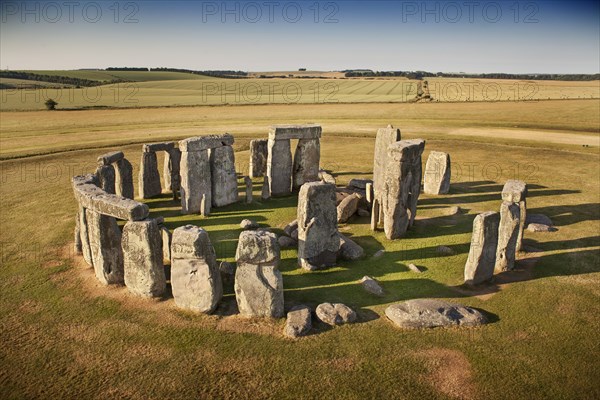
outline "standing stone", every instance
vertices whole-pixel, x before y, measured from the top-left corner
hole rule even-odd
[[[267,170],[267,164],[268,152],[267,139],[259,139],[255,140],[250,140],[250,153],[249,174],[251,178],[263,177]]]
[[[424,193],[432,195],[447,194],[450,188],[451,166],[450,159],[450,155],[444,152],[432,151],[427,159],[424,180]]]
[[[130,221],[125,224],[122,237],[122,246],[124,258],[124,281],[129,291],[137,295],[145,297],[159,297],[164,294],[166,287],[166,281],[163,263],[163,254],[161,233],[156,219],[148,219],[143,221]]]
[[[376,229],[377,231],[379,223],[381,207],[378,199],[374,198],[373,201],[373,205],[371,215],[371,230],[375,231]]]
[[[365,191],[366,193],[366,199],[368,203],[368,204],[372,205],[374,197],[373,187],[373,183],[371,182],[370,182],[366,183]]]
[[[208,150],[203,150],[199,151],[183,151],[181,161],[181,195],[182,213],[186,214],[195,213],[202,213],[204,216],[210,214],[211,196],[212,190],[210,164]],[[201,209],[203,194],[207,199],[204,209]]]
[[[264,200],[268,200],[270,197],[270,189],[269,180],[268,176],[265,176],[264,179],[262,188],[261,193],[261,199]]]
[[[464,276],[465,283],[471,285],[476,285],[489,280],[493,277],[498,241],[498,231],[500,219],[499,212],[485,212],[476,216],[473,223],[473,230],[468,258],[465,265]]]
[[[237,176],[235,168],[235,160],[234,151],[232,146],[222,146],[210,150],[210,165],[212,180],[212,187],[211,196],[212,206],[220,207],[232,204],[238,201],[238,191]]]
[[[421,177],[421,155],[424,149],[425,141],[421,139],[399,141],[389,146],[388,151],[388,165],[385,177],[385,181],[380,193],[383,201],[380,207],[380,220],[383,212],[384,233],[388,239],[396,239],[404,235],[409,227],[413,224],[416,213],[417,202],[420,193]]]
[[[93,262],[92,255],[89,238],[87,222],[87,214],[86,209],[80,206],[78,214],[79,218],[79,223],[80,237],[82,245],[82,250],[84,261],[89,265],[93,267]]]
[[[516,246],[516,252],[521,251],[522,247],[523,232],[525,227],[525,223],[527,215],[526,199],[528,192],[527,186],[525,182],[518,180],[508,180],[505,184],[502,191],[502,200],[519,204],[520,210],[520,222],[518,236]]]
[[[236,299],[240,313],[245,316],[273,317],[278,318],[284,315],[283,279],[277,265],[280,259],[280,251],[276,235],[266,231],[244,231],[240,233],[236,254],[237,265],[234,288],[236,295]]]
[[[181,152],[178,148],[173,148],[165,153],[163,168],[164,187],[170,191],[175,194],[179,192],[180,188],[180,174]]]
[[[159,228],[161,233],[162,242],[162,246],[163,260],[171,260],[171,250],[172,236],[168,228],[161,224],[159,224]]]
[[[87,208],[86,213],[87,229],[91,252],[92,262],[97,280],[105,285],[112,284],[122,284],[124,279],[123,274],[123,254],[121,248],[121,234],[115,218],[97,213],[88,209]]]
[[[293,184],[294,190],[298,190],[304,183],[308,182],[319,181],[320,148],[320,143],[319,139],[299,139],[294,155],[293,176]]]
[[[509,202],[502,202],[500,210],[500,218],[498,234],[498,243],[496,255],[495,270],[496,273],[514,269],[515,255],[520,223],[520,208],[517,204]]]
[[[299,191],[297,216],[298,224],[298,238],[299,244],[298,248],[299,266],[308,270],[313,270],[336,265],[336,255],[340,247],[337,224],[337,213],[335,195],[335,186],[320,182],[311,182],[303,185]]]
[[[203,229],[192,225],[176,228],[173,233],[171,249],[172,258],[171,265],[171,283],[174,300],[178,307],[204,313],[210,313],[214,311],[223,294],[221,276],[214,249],[207,232]]]
[[[99,187],[109,194],[115,194],[115,168],[111,165],[103,165],[97,167],[96,174],[99,185]]]
[[[117,195],[130,199],[134,199],[133,171],[133,166],[127,159],[123,158],[115,163],[115,190]]]
[[[78,211],[75,218],[74,239],[74,250],[75,254],[82,254],[83,252],[82,242],[81,238],[81,234],[80,223],[81,219]]]
[[[124,153],[121,151],[112,151],[114,152],[107,153],[97,158],[98,164],[99,165],[108,165],[113,164],[124,158]]]
[[[140,197],[145,199],[160,195],[162,191],[161,187],[159,171],[158,172],[157,156],[155,152],[142,152],[139,176],[139,193]]]
[[[246,198],[246,202],[247,204],[251,204],[253,200],[253,184],[251,178],[247,176],[244,177],[244,178]]]
[[[276,197],[279,196],[286,196],[291,194],[292,164],[292,157],[290,145],[290,140],[278,140],[269,138],[268,143],[267,179],[268,178],[270,196]]]
[[[380,129],[377,132],[375,143],[375,147],[373,169],[373,186],[375,198],[381,199],[380,194],[384,188],[385,176],[387,168],[388,154],[388,149],[389,145],[401,140],[401,134],[399,129],[394,129],[392,125],[387,125],[389,127]]]

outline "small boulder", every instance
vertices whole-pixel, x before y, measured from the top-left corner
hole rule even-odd
[[[327,172],[323,170],[320,170],[318,174],[318,178],[322,181],[326,183],[336,185],[336,180],[334,176]]]
[[[408,268],[412,271],[417,273],[421,273],[423,272],[420,267],[419,267],[412,263],[410,263],[409,265],[408,263]]]
[[[283,230],[286,235],[291,236],[293,231],[298,229],[298,222],[299,221],[295,220],[291,222],[284,227]]]
[[[557,229],[553,227],[545,224],[537,223],[530,223],[527,228],[529,232],[553,232]]]
[[[374,259],[382,257],[385,253],[385,250],[381,249],[382,250],[379,250],[375,253],[373,254],[372,258]]]
[[[291,232],[290,237],[297,242],[298,241],[298,237],[299,233],[298,229],[296,229]]]
[[[462,211],[462,209],[458,206],[452,206],[448,208],[447,207],[445,214],[448,216],[452,216],[460,214]]]
[[[345,305],[340,303],[322,303],[317,306],[316,310],[316,314],[319,320],[326,324],[333,326],[338,325],[355,322],[357,317],[355,312],[352,309]]]
[[[386,316],[396,325],[402,328],[430,328],[442,326],[477,326],[487,323],[487,318],[480,312],[472,308],[435,299],[417,299],[394,304],[388,307],[385,311]]]
[[[438,253],[440,255],[447,256],[451,256],[456,254],[454,250],[449,247],[440,245],[441,246],[436,247],[436,253]]]
[[[554,225],[551,219],[545,215],[541,214],[527,214],[526,219],[526,223],[529,224],[541,224],[545,225],[552,226]]]
[[[368,179],[361,179],[353,178],[355,179],[351,179],[347,186],[349,188],[353,188],[365,190],[368,183],[372,184],[373,182],[372,180]]]
[[[288,248],[293,247],[297,245],[297,241],[290,237],[286,236],[280,236],[278,239],[279,246],[282,248]]]
[[[367,276],[364,276],[361,280],[360,282],[363,288],[368,292],[377,296],[382,296],[384,295],[384,291],[383,289],[377,281],[371,277]]]
[[[259,228],[259,224],[255,221],[248,219],[243,219],[240,224],[240,227],[244,230],[255,230]]]
[[[360,207],[357,211],[357,214],[361,217],[368,217],[370,216],[370,212],[368,210],[361,208]]]
[[[284,335],[291,338],[296,338],[301,336],[305,336],[312,328],[311,317],[311,310],[308,306],[300,305],[292,308],[287,314],[286,323],[284,327]]]
[[[360,198],[357,194],[353,194],[343,199],[337,207],[337,223],[344,223],[348,221],[350,217],[354,215],[357,210]]]

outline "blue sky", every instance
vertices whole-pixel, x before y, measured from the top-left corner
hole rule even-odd
[[[424,70],[433,72],[600,73],[600,14],[598,1],[369,1],[257,1],[253,2],[193,1],[168,2],[162,1],[3,1],[0,10],[0,67],[14,69],[69,69],[120,66],[174,67],[204,70],[227,69],[254,71],[296,70],[301,67],[316,70],[335,70],[357,68],[380,70]]]

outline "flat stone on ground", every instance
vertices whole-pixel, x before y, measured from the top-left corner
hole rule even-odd
[[[293,307],[287,314],[286,323],[284,329],[284,335],[291,338],[295,338],[306,335],[312,327],[311,316],[311,309],[307,306],[302,305]]]
[[[411,329],[418,328],[427,328],[451,326],[477,326],[487,323],[487,318],[480,312],[472,308],[435,299],[417,299],[394,304],[388,307],[385,311],[386,316],[398,327]]]
[[[356,313],[352,309],[345,305],[340,303],[322,303],[317,306],[316,310],[316,314],[319,320],[326,324],[333,326],[338,325],[355,322],[357,318]]]

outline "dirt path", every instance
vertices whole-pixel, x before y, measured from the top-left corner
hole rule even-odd
[[[504,138],[504,139],[536,141],[548,143],[577,145],[600,146],[600,135],[589,135],[566,132],[549,131],[545,130],[498,128],[460,128],[458,129],[449,129],[447,133],[451,135],[477,137]]]

